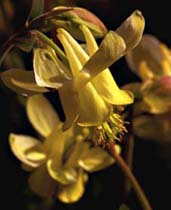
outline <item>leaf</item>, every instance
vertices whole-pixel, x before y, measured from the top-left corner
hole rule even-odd
[[[26,22],[26,27],[29,23],[29,20],[34,18],[42,14],[44,10],[44,0],[32,0],[32,5],[31,10]]]
[[[46,92],[49,90],[43,87],[39,87],[36,83],[34,78],[34,74],[33,71],[28,71],[17,69],[12,69],[1,73],[1,78],[5,85],[14,91],[21,94],[26,95],[33,95],[33,94]]]

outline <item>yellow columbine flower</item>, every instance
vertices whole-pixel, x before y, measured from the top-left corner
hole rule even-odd
[[[90,131],[86,128],[73,127],[64,132],[61,130],[62,125],[55,111],[49,102],[41,95],[34,95],[36,96],[29,97],[27,103],[27,112],[30,122],[43,138],[41,140],[25,135],[11,134],[9,139],[11,148],[16,157],[22,162],[23,169],[30,171],[29,184],[32,190],[41,196],[56,197],[63,202],[70,203],[77,201],[84,193],[84,186],[88,178],[86,171],[87,172],[92,172],[100,170],[112,164],[114,160],[109,154],[99,147],[92,147],[92,145],[83,139],[87,139]],[[117,146],[116,146],[118,153],[121,149]]]
[[[33,93],[34,91],[39,92],[48,91],[46,88],[58,89],[63,107],[66,116],[66,120],[63,129],[68,129],[76,121],[78,125],[85,126],[98,126],[108,119],[112,112],[113,105],[125,105],[133,102],[133,96],[130,92],[119,89],[108,68],[111,64],[137,45],[141,38],[144,27],[144,21],[143,17],[139,11],[135,11],[117,30],[116,32],[110,31],[107,33],[99,47],[98,47],[94,38],[90,30],[84,25],[80,26],[82,32],[83,32],[86,42],[87,51],[85,51],[71,35],[65,30],[61,28],[58,31],[57,35],[65,51],[69,63],[69,67],[59,59],[51,48],[47,47],[47,49],[37,48],[34,53],[34,68],[35,80],[39,88],[36,88],[33,84],[33,75],[30,74],[32,85],[25,78],[23,83],[19,77],[21,70],[15,70],[16,75],[14,74],[14,70],[10,70],[2,75],[4,82],[11,88],[15,89],[15,86],[24,92],[29,89]]]

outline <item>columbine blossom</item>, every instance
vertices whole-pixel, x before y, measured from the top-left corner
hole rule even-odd
[[[160,143],[170,141],[170,129],[171,125],[170,121],[171,93],[171,52],[169,48],[164,44],[160,42],[157,38],[151,35],[144,35],[140,43],[134,50],[129,52],[126,57],[129,66],[132,71],[139,76],[142,82],[127,84],[124,88],[132,91],[137,99],[134,105],[134,112],[135,116],[133,120],[133,125],[135,134],[140,137],[144,139],[156,140],[160,142]]]
[[[53,108],[46,98],[41,95],[36,95],[28,98],[27,105],[27,113],[30,121],[41,137],[41,140],[27,135],[11,134],[9,139],[11,148],[16,157],[22,162],[23,169],[30,171],[29,184],[32,190],[36,193],[42,196],[52,197],[56,197],[62,201],[68,203],[76,202],[83,194],[85,189],[85,183],[87,182],[88,176],[87,172],[92,172],[100,170],[109,166],[114,163],[114,159],[105,151],[99,147],[93,147],[89,142],[85,141],[89,135],[89,128],[81,128],[77,126],[73,126],[65,132],[62,131],[62,124]],[[119,146],[116,146],[118,153],[120,150]]]
[[[140,43],[136,49],[128,53],[126,57],[131,70],[137,74],[141,79],[143,83],[136,83],[126,85],[127,89],[131,90],[136,94],[134,95],[139,95],[139,98],[142,99],[141,104],[139,104],[139,111],[146,111],[155,114],[161,114],[169,111],[171,104],[171,53],[169,49],[162,43],[156,38],[151,35],[144,35]]]
[[[79,27],[84,35],[86,42],[86,50],[84,50],[72,36],[68,32],[63,29],[58,29],[57,36],[63,46],[69,64],[63,63],[50,47],[42,48],[36,48],[34,54],[34,73],[18,70],[10,70],[3,73],[2,77],[4,82],[11,88],[19,92],[28,94],[29,90],[32,95],[35,92],[45,92],[51,89],[59,90],[61,100],[66,117],[66,120],[63,129],[68,129],[76,121],[78,125],[85,126],[99,126],[111,116],[113,105],[125,105],[133,102],[133,95],[128,91],[121,90],[117,85],[108,68],[113,63],[126,53],[136,46],[140,40],[144,29],[144,21],[143,17],[139,11],[135,11],[116,31],[109,31],[102,41],[99,47],[98,47],[92,34],[88,28],[84,25]],[[27,73],[27,78],[25,77]]]

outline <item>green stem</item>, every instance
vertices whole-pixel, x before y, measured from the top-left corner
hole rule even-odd
[[[42,40],[55,50],[55,51],[64,63],[68,65],[68,61],[66,56],[62,50],[50,39],[45,35],[39,31],[37,30],[32,30],[31,33],[34,34],[34,33]]]
[[[125,162],[121,156],[117,154],[117,152],[115,150],[115,144],[112,142],[111,141],[108,145],[108,147],[109,151],[116,161],[116,162],[121,169],[129,179],[137,195],[137,196],[139,199],[144,210],[152,210],[152,208],[147,198],[138,182],[135,177],[132,173],[130,169]]]

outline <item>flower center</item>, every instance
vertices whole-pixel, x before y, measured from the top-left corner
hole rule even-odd
[[[107,142],[110,141],[114,141],[116,140],[121,141],[123,137],[124,133],[128,132],[125,126],[125,124],[128,122],[124,122],[120,115],[115,113],[112,113],[108,120],[106,121],[101,125],[93,129],[91,138],[94,144],[99,145],[105,147]]]

